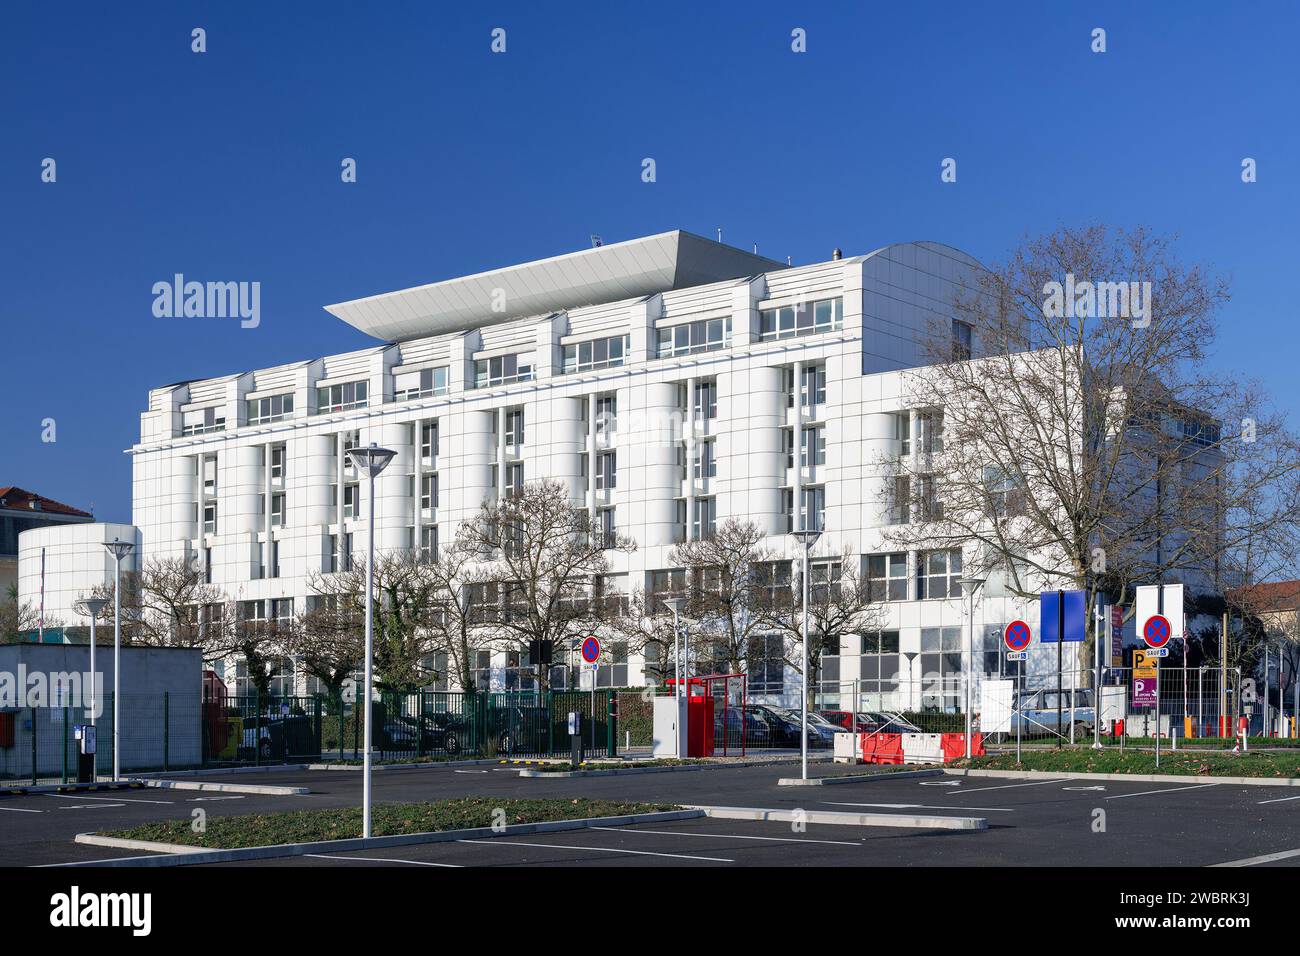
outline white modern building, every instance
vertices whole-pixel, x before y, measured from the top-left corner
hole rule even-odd
[[[564,480],[600,526],[635,538],[634,553],[611,552],[611,584],[623,591],[666,589],[673,544],[706,533],[729,516],[755,521],[769,534],[770,544],[795,558],[798,549],[787,533],[797,522],[825,530],[819,553],[856,555],[888,609],[882,631],[844,646],[838,676],[889,692],[892,674],[918,689],[922,673],[936,677],[928,704],[955,705],[960,672],[969,604],[960,597],[961,553],[891,552],[883,535],[895,518],[888,505],[889,460],[919,451],[928,418],[904,397],[904,372],[921,362],[920,334],[949,318],[956,287],[970,283],[979,264],[957,249],[930,242],[896,244],[864,254],[794,268],[683,232],[672,232],[329,306],[327,311],[381,341],[369,349],[152,389],[134,448],[134,518],[142,557],[187,557],[250,616],[286,617],[307,606],[310,576],[337,570],[366,545],[364,486],[347,461],[347,448],[372,441],[399,453],[376,482],[376,547],[431,555],[486,500],[540,477]],[[1015,616],[1036,623],[1036,608],[1023,606],[991,577],[974,606],[976,667],[997,672],[1004,655],[984,637]],[[798,688],[796,675],[774,668],[751,668],[750,693],[788,697]],[[645,662],[616,648],[600,682],[639,685]],[[500,652],[480,661],[493,686],[505,686],[528,660]],[[969,329],[953,321],[953,335],[969,343]]]

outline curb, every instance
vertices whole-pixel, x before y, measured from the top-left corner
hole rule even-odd
[[[597,823],[616,826],[697,818],[706,815],[700,808],[685,808],[680,810],[524,824],[509,825],[499,831],[486,827],[390,836],[263,846],[228,850],[215,850],[191,846],[102,836],[92,833],[79,833],[74,840],[79,844],[156,852],[164,855],[96,861],[84,861],[51,865],[59,867],[107,866],[118,867],[164,867],[293,857],[322,852],[342,852],[505,836],[582,829]]]
[[[525,769],[518,772],[520,777],[544,779],[549,778],[559,778],[592,777],[626,775],[645,773],[658,773],[678,771],[696,771],[706,769],[706,765],[687,765],[685,766],[676,766],[596,769],[561,772],[550,772]]]
[[[129,789],[142,789],[146,784],[142,781],[131,779],[117,783],[107,782],[89,784],[52,784],[7,788],[0,789],[0,796],[19,796],[44,793],[77,793],[103,791],[113,791]]]
[[[432,761],[417,763],[372,763],[372,771],[442,768],[489,765],[498,765],[504,761],[498,759],[485,758],[453,761]],[[304,764],[302,769],[313,771],[354,771],[359,772],[363,770],[363,764],[323,763]]]
[[[157,771],[135,774],[132,778],[139,780],[159,778],[206,776],[230,774],[299,771],[309,769],[309,764],[263,764],[265,765],[167,771]]]
[[[820,786],[874,781],[885,779],[903,779],[938,776],[943,775],[944,771],[938,768],[905,771],[853,774],[805,779],[797,778],[782,778],[778,780],[778,786]]]
[[[945,775],[1005,778],[1105,780],[1163,783],[1185,783],[1189,781],[1241,785],[1300,787],[1300,778],[1235,777],[1183,774],[1141,774],[1074,772],[1066,771],[1055,772],[1026,770],[1020,771],[962,768],[942,770]]]
[[[311,794],[309,787],[295,787],[243,784],[231,784],[194,781],[148,780],[139,782],[149,788],[197,791],[209,791],[245,794],[287,796]]]
[[[960,830],[987,830],[986,818],[953,816],[947,817],[906,814],[862,813],[823,811],[801,811],[694,805],[690,808],[700,810],[710,818],[742,820],[793,822],[796,811],[800,813],[801,822],[838,825]]]

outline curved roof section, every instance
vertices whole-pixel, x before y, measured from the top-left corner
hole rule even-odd
[[[365,333],[389,342],[480,328],[517,319],[748,276],[788,268],[785,264],[680,230],[676,230],[468,276],[326,306],[327,311]],[[504,311],[493,311],[494,298],[504,303]]]

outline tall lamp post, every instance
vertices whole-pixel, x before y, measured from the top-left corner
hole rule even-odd
[[[790,532],[803,546],[802,569],[802,601],[801,646],[801,779],[807,780],[807,718],[809,643],[809,617],[808,610],[810,590],[809,577],[810,553],[821,535],[821,530],[806,529]]]
[[[96,619],[107,604],[107,599],[103,598],[88,597],[80,600],[76,603],[75,608],[79,613],[90,618],[90,634],[89,667],[91,678],[91,684],[89,701],[90,723],[92,727],[96,725],[96,713],[98,708],[97,691],[98,676],[95,665],[96,651]],[[97,771],[91,777],[97,781]]]
[[[115,560],[114,596],[114,647],[113,738],[113,781],[118,782],[120,774],[120,734],[120,656],[121,634],[121,561],[134,550],[134,543],[124,542],[115,537],[113,541],[103,544],[107,551]]]
[[[974,655],[974,631],[973,614],[976,595],[987,579],[973,578],[960,578],[957,583],[962,586],[964,594],[968,592],[970,597],[968,623],[967,646],[967,665],[965,669],[964,707],[965,711],[965,758],[970,759],[972,755],[972,690],[975,660]]]
[[[397,454],[394,450],[382,448],[372,443],[368,446],[349,449],[348,455],[355,468],[366,475],[368,480],[368,551],[366,581],[364,674],[363,695],[364,702],[363,801],[363,840],[371,837],[372,781],[372,704],[371,697],[373,678],[373,602],[375,539],[374,517],[375,479]]]
[[[684,654],[679,651],[678,642],[680,635],[679,615],[686,603],[685,597],[678,596],[664,599],[663,603],[671,610],[673,618],[674,640],[674,654],[676,666],[675,683],[675,697],[680,701],[683,695],[685,669],[683,664]],[[675,750],[679,758],[684,756],[681,752],[682,731],[679,726],[675,739]],[[681,706],[678,702],[678,721],[681,719]],[[683,637],[682,644],[684,648],[686,641]],[[725,725],[725,710],[724,712],[724,727]]]

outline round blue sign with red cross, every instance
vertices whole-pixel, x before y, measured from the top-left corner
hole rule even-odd
[[[1025,650],[1031,642],[1032,637],[1029,625],[1021,620],[1014,620],[1007,625],[1004,632],[1004,642],[1011,651],[1018,652]]]
[[[1156,614],[1148,618],[1143,627],[1143,639],[1149,647],[1158,649],[1164,647],[1172,637],[1172,628],[1169,620],[1164,615]]]
[[[595,636],[584,639],[581,649],[581,654],[584,660],[588,663],[594,663],[599,659],[601,647],[599,642]]]

